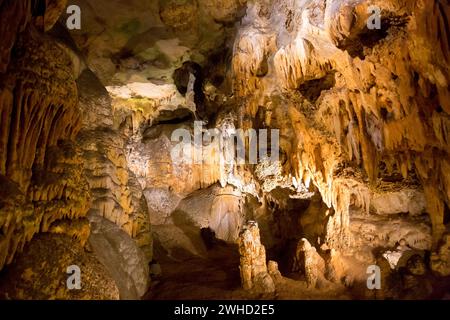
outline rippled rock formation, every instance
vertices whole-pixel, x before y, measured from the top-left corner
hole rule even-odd
[[[450,6],[447,0],[309,0],[256,0],[71,1],[81,9],[81,29],[66,28],[67,0],[0,0],[0,233],[0,297],[23,299],[138,299],[142,297],[171,297],[171,291],[203,298],[412,298],[443,297],[449,275],[450,159],[449,28]],[[80,291],[66,290],[67,263],[80,265],[86,286]],[[373,264],[382,268],[382,291],[366,289],[367,268]],[[149,273],[158,265],[162,268],[155,283]],[[228,282],[205,290],[206,281]],[[407,242],[408,250],[397,249]]]

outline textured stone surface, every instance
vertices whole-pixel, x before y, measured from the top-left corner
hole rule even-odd
[[[121,299],[139,299],[145,294],[148,289],[150,281],[148,260],[144,253],[130,237],[120,228],[115,224],[102,217],[90,213],[89,218],[91,225],[91,235],[89,239],[89,243],[95,254],[105,267],[117,285]]]
[[[323,281],[325,273],[325,262],[321,256],[317,253],[316,248],[312,247],[308,240],[303,238],[298,242],[296,252],[294,263],[294,267],[293,271],[301,272],[305,275],[308,286],[314,288],[316,287],[319,281]]]
[[[0,268],[14,264],[24,246],[45,231],[59,237],[71,236],[82,248],[89,238],[110,249],[93,251],[107,266],[121,265],[114,277],[123,298],[141,297],[149,274],[142,266],[162,256],[162,274],[174,275],[180,272],[163,271],[167,260],[209,263],[214,249],[226,251],[236,241],[240,242],[242,286],[270,294],[275,289],[271,277],[277,278],[277,293],[285,294],[295,281],[307,293],[358,289],[368,264],[381,263],[386,292],[362,294],[379,298],[415,298],[439,295],[429,271],[438,279],[448,274],[448,217],[450,198],[449,123],[449,1],[359,0],[267,0],[105,1],[74,0],[82,12],[82,30],[66,30],[65,0],[0,1],[0,237]],[[259,159],[258,165],[222,162],[235,153],[229,149],[219,149],[220,143],[239,129],[280,129],[280,160]],[[180,145],[170,138],[177,129],[185,129],[194,138],[194,120],[204,121],[202,134],[208,138],[207,129],[221,129],[218,140],[184,143],[192,151],[201,146],[203,163],[176,163],[171,154]],[[397,246],[403,238],[413,251],[430,255],[430,260],[413,256],[393,270],[382,254],[391,251],[390,261],[399,264]],[[381,30],[368,30],[369,5],[381,8]],[[282,271],[290,269],[283,261],[296,261],[297,280],[280,278],[276,261]],[[118,249],[120,242],[134,248],[128,257],[134,266],[126,265],[127,253]],[[260,230],[242,226],[246,220],[255,220]],[[97,221],[92,230],[85,217],[88,211]],[[152,223],[154,227],[158,254],[153,254]],[[265,249],[272,262],[266,267]],[[402,285],[395,285],[395,279],[402,279]]]
[[[86,0],[77,0],[70,3],[79,5],[83,13],[83,29],[72,31],[72,35],[78,46],[85,52],[88,65],[105,85],[121,85],[129,83],[151,83],[158,84],[170,82],[173,72],[185,61],[192,60],[200,63],[204,62],[209,54],[222,46],[225,40],[225,36],[231,29],[229,24],[237,19],[241,6],[246,1],[228,0],[211,2],[194,0],[184,1],[158,1],[144,2],[136,0],[115,3],[105,0],[100,0],[93,3]]]
[[[240,235],[239,240],[240,264],[240,270],[242,285],[244,289],[264,293],[275,291],[275,286],[273,280],[269,274],[267,266],[265,247],[261,244],[260,239],[259,229],[256,222],[249,222],[244,227]]]
[[[16,14],[18,26],[13,24],[11,29],[0,29],[7,42],[2,42],[2,71],[8,71],[1,75],[0,100],[1,125],[0,144],[1,155],[0,160],[1,199],[0,224],[4,232],[0,239],[0,268],[11,263],[13,259],[36,234],[46,232],[68,236],[78,241],[81,251],[90,236],[90,226],[85,216],[89,210],[98,210],[125,230],[145,252],[146,265],[152,258],[152,240],[145,199],[133,174],[128,172],[124,151],[126,137],[117,130],[113,131],[112,107],[106,90],[92,73],[87,70],[79,77],[84,68],[81,57],[68,36],[59,29],[52,33],[56,38],[40,33],[52,27],[65,7],[65,1],[47,1],[45,11],[36,13],[29,3],[18,1],[15,7],[9,2],[1,10],[6,22]],[[37,286],[45,286],[44,280],[27,294],[22,293],[32,284],[24,280],[18,284],[22,291],[16,298],[55,298],[54,293],[44,291],[39,295]],[[94,286],[77,298],[117,298],[117,294],[103,295],[99,286]],[[30,245],[24,259],[32,259],[43,246]],[[77,297],[61,292],[55,297],[68,299]],[[104,268],[97,262],[92,272],[105,272]],[[17,263],[39,263],[31,261],[14,262],[13,270]],[[14,54],[9,58],[9,51],[14,46]],[[55,252],[55,255],[68,255],[63,252]],[[52,254],[49,248],[49,260]]]
[[[450,248],[450,236],[447,234],[445,234],[436,252],[432,254],[431,259],[431,266],[432,270],[442,276],[448,276],[450,273],[450,252],[449,254]]]
[[[19,36],[15,45],[15,55],[8,68],[8,73],[2,76],[2,85],[0,91],[1,132],[0,143],[0,173],[2,181],[2,206],[0,213],[0,224],[4,230],[0,247],[0,267],[11,262],[16,252],[21,250],[26,242],[30,241],[35,233],[48,231],[52,223],[61,219],[83,218],[87,213],[89,197],[86,181],[81,173],[82,165],[79,148],[72,142],[80,127],[80,115],[76,107],[77,99],[77,90],[69,56],[52,40],[41,34],[30,25],[25,32]]]
[[[119,291],[113,279],[108,271],[96,258],[93,254],[85,251],[78,241],[72,239],[66,235],[40,234],[26,247],[23,253],[12,266],[6,269],[6,273],[0,282],[0,298],[18,300],[28,299],[37,300],[114,300],[119,299]],[[81,290],[69,290],[67,284],[69,277],[72,273],[68,273],[67,269],[74,265],[79,266],[81,274]]]
[[[232,64],[235,76],[233,80],[235,94],[245,101],[243,126],[258,127],[258,114],[270,112],[272,128],[281,128],[281,147],[289,158],[283,168],[297,180],[316,186],[326,204],[334,209],[326,223],[325,241],[329,247],[343,250],[354,245],[350,231],[352,222],[350,207],[369,212],[371,206],[378,214],[407,213],[416,215],[422,212],[424,203],[431,219],[434,247],[444,231],[444,202],[449,200],[446,168],[449,148],[445,138],[447,114],[444,107],[448,91],[449,72],[448,63],[448,41],[432,32],[448,33],[448,28],[439,22],[423,27],[432,16],[437,21],[444,21],[448,15],[448,4],[436,1],[404,4],[400,1],[374,1],[382,10],[382,28],[378,31],[369,31],[366,26],[368,1],[320,1],[300,2],[286,1],[261,3],[250,2],[236,40]],[[408,183],[413,187],[422,184],[426,202],[420,193],[408,195]],[[394,184],[404,182],[397,194],[386,190],[386,185]]]
[[[92,204],[90,208],[90,212],[100,215],[119,226],[131,237],[136,239],[138,243],[145,251],[148,261],[152,260],[152,244],[150,223],[146,201],[139,184],[129,169],[126,157],[126,145],[127,137],[123,131],[114,126],[113,112],[110,98],[105,88],[91,71],[85,70],[77,81],[80,94],[79,106],[83,115],[82,120],[83,126],[77,138],[77,142],[83,150],[84,168],[84,174],[87,178],[92,196]]]
[[[376,214],[382,215],[391,214],[408,213],[413,216],[418,215],[425,212],[426,204],[425,198],[423,193],[419,191],[404,188],[403,190],[383,193],[379,193],[372,195],[371,202],[370,201],[371,208],[373,208]]]

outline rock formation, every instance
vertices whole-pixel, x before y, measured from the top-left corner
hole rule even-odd
[[[174,292],[205,298],[273,297],[284,298],[442,298],[450,275],[450,93],[449,0],[205,0],[129,1],[0,0],[0,298],[10,299],[131,299],[178,296]],[[74,292],[66,287],[68,266],[76,265],[81,268],[83,288]],[[366,286],[368,266],[380,266],[383,290],[372,291]],[[66,22],[68,4],[81,8],[81,28],[69,28]],[[206,282],[223,281],[224,285],[206,286]]]
[[[268,272],[267,265],[265,248],[261,243],[258,225],[253,221],[249,221],[244,227],[239,239],[240,265],[241,280],[243,288],[247,290],[253,290],[258,292],[267,293],[273,292],[275,288],[273,280]]]
[[[100,300],[114,300],[119,299],[119,291],[114,280],[105,268],[92,253],[86,253],[83,247],[77,242],[66,235],[41,234],[35,237],[16,261],[12,267],[8,268],[4,276],[9,282],[4,282],[0,285],[1,299],[8,299],[21,300],[25,299],[42,300],[87,300],[91,299]],[[69,268],[74,265],[79,266],[81,273],[80,290],[70,290],[67,285],[71,273]]]
[[[450,243],[449,245],[450,238],[448,234],[445,234],[439,247],[437,251],[432,254],[431,261],[431,266],[433,270],[442,276],[448,276],[450,273],[450,264],[449,251]]]
[[[140,285],[147,285],[149,270],[145,268],[152,257],[152,242],[145,199],[129,178],[124,153],[124,138],[112,128],[104,129],[112,124],[112,109],[107,92],[87,68],[83,73],[82,59],[67,33],[56,27],[50,36],[41,32],[51,29],[65,5],[65,1],[48,1],[45,12],[35,12],[31,1],[18,1],[15,6],[9,0],[1,10],[6,19],[14,19],[23,15],[23,24],[13,35],[9,29],[2,31],[5,38],[11,37],[12,44],[2,50],[2,65],[0,103],[2,132],[1,137],[1,204],[0,224],[3,230],[0,240],[0,268],[12,263],[16,255],[24,250],[2,281],[2,293],[4,298],[35,299],[118,299],[119,295],[116,284],[105,267],[98,260],[98,255],[87,252],[86,245],[90,236],[90,225],[86,217],[88,213],[104,215],[128,233],[145,252],[147,258],[141,261],[146,278]],[[64,278],[68,278],[65,271],[71,265],[78,265],[82,271],[85,282],[80,292],[67,290]],[[44,267],[49,276],[35,281],[35,275],[42,273]],[[139,298],[147,291],[145,286],[133,298]],[[59,243],[59,250],[51,250],[51,242]],[[42,234],[42,241],[37,240],[36,234]],[[42,264],[42,258],[52,262]]]
[[[14,48],[14,57],[10,62],[6,73],[2,73],[1,100],[1,147],[0,173],[2,177],[2,204],[1,224],[3,231],[0,248],[0,266],[11,263],[16,252],[22,250],[27,242],[31,240],[36,233],[47,232],[55,221],[81,219],[86,216],[89,205],[88,187],[85,178],[82,174],[82,161],[79,147],[74,143],[74,139],[81,127],[80,114],[77,108],[77,91],[71,59],[57,43],[39,32],[31,23],[17,38]]]
[[[323,279],[325,272],[325,262],[322,258],[306,239],[302,239],[298,242],[295,258],[294,268],[293,271],[299,271],[305,274],[307,285],[315,289],[317,282]]]

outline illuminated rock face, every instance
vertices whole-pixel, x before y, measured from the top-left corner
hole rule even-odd
[[[239,240],[240,264],[240,270],[242,285],[244,289],[264,293],[269,293],[275,291],[275,286],[272,278],[268,273],[265,248],[260,241],[260,235],[258,226],[256,222],[252,221],[245,225],[240,235]]]
[[[300,181],[311,182],[318,188],[325,203],[334,210],[327,223],[326,245],[340,250],[354,244],[350,230],[352,222],[350,207],[380,214],[407,212],[415,216],[425,210],[431,219],[434,248],[444,232],[444,209],[449,199],[448,171],[449,146],[446,137],[448,129],[448,82],[450,77],[448,59],[448,37],[437,37],[439,33],[448,35],[449,29],[442,23],[448,15],[448,6],[438,1],[407,3],[393,0],[370,2],[381,9],[381,30],[371,30],[367,28],[369,2],[318,1],[298,2],[250,3],[235,42],[233,61],[235,94],[245,101],[245,119],[255,119],[260,112],[271,112],[271,126],[282,128],[281,136],[287,137],[280,143],[288,156],[284,169]],[[419,186],[413,200],[408,200],[407,184]],[[255,126],[255,120],[241,124],[245,126]],[[395,195],[388,190],[393,187],[399,190]],[[434,22],[425,27],[432,18]]]
[[[448,240],[450,191],[450,118],[448,21],[450,13],[448,1],[358,0],[274,0],[100,1],[75,0],[70,3],[82,7],[82,30],[65,30],[64,23],[66,0],[47,0],[43,9],[30,0],[0,1],[0,270],[9,265],[9,279],[0,278],[0,287],[14,298],[140,298],[149,287],[148,263],[159,258],[178,259],[184,255],[206,258],[218,247],[239,243],[241,281],[244,290],[271,293],[284,281],[284,259],[293,262],[293,272],[305,277],[307,290],[322,290],[322,284],[351,286],[353,281],[363,283],[368,264],[390,265],[381,253],[392,250],[405,240],[412,249],[430,254],[429,268],[438,276],[449,276]],[[202,140],[211,128],[220,129],[222,138],[237,130],[280,129],[280,155],[275,164],[264,158],[255,164],[222,163],[220,159],[234,153],[218,147],[211,141]],[[50,268],[59,273],[70,256],[69,245],[76,246],[77,255],[92,275],[92,283],[81,295],[74,295],[53,283],[44,291],[44,279],[25,295],[40,267],[32,259],[54,240],[61,245]],[[173,135],[183,129],[192,139],[182,145],[201,157],[202,162],[176,162],[173,155],[181,143]],[[421,274],[416,274],[423,261],[413,261],[402,276],[411,288]],[[213,246],[203,244],[200,230],[208,230]],[[200,141],[196,141],[195,121],[203,121]],[[376,21],[379,8],[381,28],[369,29],[368,21]],[[401,297],[394,285],[384,297]],[[108,292],[102,293],[97,280],[107,282]],[[158,248],[154,254],[153,231]],[[14,289],[10,283],[24,280]],[[45,257],[52,260],[53,252],[47,252]]]
[[[98,252],[85,253],[90,236],[90,224],[86,217],[88,213],[102,215],[118,225],[130,239],[128,246],[135,245],[135,251],[128,252],[128,257],[139,256],[139,267],[145,274],[139,290],[133,297],[138,298],[144,294],[148,286],[148,263],[152,258],[152,242],[147,205],[138,184],[129,173],[124,154],[125,137],[112,127],[112,109],[106,89],[87,71],[80,76],[83,70],[81,59],[65,36],[57,33],[57,39],[41,32],[52,28],[64,6],[66,1],[48,1],[45,12],[36,13],[30,1],[19,1],[2,6],[2,18],[16,20],[23,25],[6,30],[2,21],[1,37],[8,40],[2,43],[2,62],[0,94],[1,131],[0,136],[0,225],[3,231],[0,237],[0,268],[12,263],[9,275],[1,278],[2,296],[20,299],[116,299],[120,296],[114,279],[110,276],[107,269],[98,260]],[[69,291],[62,279],[67,278],[66,268],[74,264],[78,266],[85,272],[87,282],[79,294]],[[44,269],[52,277],[35,279]],[[51,250],[52,241],[59,244],[58,250]],[[16,30],[22,33],[12,35]]]
[[[81,172],[82,164],[79,147],[74,144],[74,139],[80,128],[80,115],[77,109],[77,92],[74,75],[71,68],[71,62],[62,49],[49,39],[44,37],[30,25],[25,32],[21,34],[15,45],[15,55],[8,68],[8,73],[2,75],[1,102],[2,123],[0,172],[2,176],[2,204],[1,224],[5,231],[1,240],[0,267],[11,262],[16,251],[21,249],[36,233],[49,231],[53,222],[66,219],[71,220],[85,217],[89,204],[89,197],[87,183]]]
[[[87,253],[78,242],[65,235],[39,234],[33,240],[11,267],[7,271],[5,278],[0,285],[0,298],[18,300],[86,300],[90,299],[103,300],[119,300],[119,291],[115,282],[103,264],[91,253]],[[68,276],[74,273],[70,268],[75,263],[81,273],[80,290],[71,290],[66,283],[72,283]]]
[[[122,229],[113,223],[95,214],[91,214],[89,218],[91,226],[91,236],[89,240],[89,244],[98,260],[103,264],[114,281],[118,288],[120,299],[140,299],[146,292],[148,288],[150,279],[149,276],[149,268],[148,259],[142,250],[137,246],[135,241]]]
[[[449,6],[439,1],[404,2],[400,1],[336,1],[300,1],[250,2],[235,41],[232,61],[234,93],[241,103],[241,127],[254,127],[260,125],[259,117],[265,118],[264,125],[281,129],[281,147],[287,158],[282,171],[291,174],[294,180],[314,185],[320,193],[323,201],[329,207],[301,215],[300,222],[309,241],[319,248],[332,249],[367,263],[375,260],[373,248],[392,247],[404,237],[415,249],[430,250],[446,246],[440,242],[445,229],[444,214],[449,202],[448,166],[449,150],[447,136],[449,122],[448,103],[450,73],[448,35],[450,31],[443,21],[449,18]],[[381,29],[369,30],[367,24],[372,14],[369,5],[373,5],[380,9]],[[441,250],[436,252],[434,268],[445,270],[443,254]]]
[[[117,225],[131,237],[135,239],[137,244],[141,247],[147,257],[147,263],[152,260],[152,244],[150,223],[148,213],[147,204],[141,188],[133,173],[129,171],[126,156],[126,134],[114,125],[113,113],[110,98],[105,88],[90,70],[85,70],[77,80],[80,100],[78,105],[82,115],[82,129],[77,137],[77,142],[83,150],[82,156],[84,161],[83,173],[88,182],[92,198],[89,212],[103,217]]]

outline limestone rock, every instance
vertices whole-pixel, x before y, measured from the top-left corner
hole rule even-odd
[[[13,265],[6,269],[6,273],[0,281],[0,297],[4,299],[35,300],[114,300],[119,299],[119,291],[112,277],[105,267],[90,253],[86,253],[78,242],[65,235],[45,234],[40,234],[27,246],[22,254],[18,256]],[[79,267],[81,274],[81,289],[69,289],[67,285],[72,272],[68,273],[68,268],[75,265]]]
[[[41,16],[35,17],[35,24],[40,27],[41,27],[44,32],[49,31],[54,25],[58,20],[60,16],[65,10],[67,6],[67,0],[45,0],[45,13]]]
[[[353,252],[362,252],[366,257],[369,253],[369,260],[373,259],[370,248],[374,249],[378,247],[387,248],[394,248],[398,242],[403,239],[413,248],[419,250],[430,250],[432,247],[432,241],[429,220],[425,217],[417,217],[413,219],[401,217],[396,217],[388,218],[381,216],[371,215],[362,217],[355,215],[351,225],[351,229],[355,239]],[[358,257],[359,253],[354,256]]]
[[[223,44],[225,37],[231,31],[231,26],[225,23],[234,21],[239,14],[239,4],[245,2],[241,0],[223,0],[212,3],[194,0],[182,1],[153,1],[145,3],[137,0],[133,0],[114,4],[106,0],[100,0],[94,3],[86,0],[75,0],[70,3],[80,6],[83,16],[83,24],[81,30],[72,30],[71,33],[77,45],[86,55],[87,64],[105,85],[125,85],[129,83],[144,84],[161,84],[161,90],[172,78],[172,74],[184,62],[192,59],[199,63],[204,62],[205,58]]]
[[[215,232],[217,238],[220,239],[231,242],[236,242],[239,238],[239,234],[244,224],[243,197],[239,190],[234,190],[231,188],[226,188],[218,193],[213,201],[211,208],[210,226]]]
[[[373,208],[376,213],[380,215],[387,214],[391,214],[408,213],[412,215],[412,216],[419,215],[425,211],[426,204],[424,194],[416,190],[403,189],[403,190],[395,192],[391,192],[375,194],[371,197],[371,201],[370,204]]]
[[[189,195],[184,199],[180,201],[178,207],[172,213],[170,219],[165,223],[172,223],[180,225],[183,220],[192,222],[193,225],[201,229],[207,228],[214,232],[214,236],[218,239],[233,243],[238,240],[240,232],[243,228],[246,215],[244,211],[244,201],[245,195],[237,189],[231,186],[222,188],[216,184],[208,188],[193,193]]]
[[[161,1],[160,16],[163,23],[175,29],[181,30],[185,30],[189,28],[193,28],[197,22],[198,16],[198,9],[197,2],[190,0],[181,2],[177,1],[167,1]]]
[[[245,7],[243,6],[248,0],[220,0],[212,2],[205,0],[200,0],[199,3],[201,7],[213,17],[215,21],[227,23],[234,21],[238,16],[239,10],[241,10]]]
[[[450,248],[450,236],[447,234],[444,236],[442,241],[436,252],[432,254],[431,259],[431,266],[432,270],[436,272],[442,276],[448,276],[450,273],[450,258],[449,254]]]
[[[89,218],[91,225],[91,235],[89,239],[89,243],[94,253],[99,260],[106,268],[117,285],[121,299],[139,299],[145,294],[148,289],[150,281],[149,265],[145,254],[129,236],[115,224],[101,217],[90,213]]]
[[[80,114],[76,107],[77,99],[77,91],[70,58],[52,39],[38,32],[33,26],[29,25],[26,30],[19,35],[15,44],[15,54],[8,67],[8,73],[1,77],[0,100],[1,125],[0,142],[0,175],[4,182],[3,187],[11,186],[11,189],[2,191],[2,201],[5,205],[0,210],[0,221],[5,235],[1,241],[0,268],[11,262],[16,252],[22,250],[25,244],[31,240],[36,233],[49,231],[53,222],[64,219],[75,219],[84,217],[88,209],[89,196],[85,178],[81,175],[82,165],[79,149],[73,141],[80,128]]]
[[[325,262],[321,256],[317,252],[316,248],[312,247],[307,239],[303,238],[298,242],[296,254],[295,258],[294,269],[304,273],[308,287],[315,288],[319,282],[324,280],[325,270]]]
[[[278,263],[276,261],[270,260],[267,265],[269,275],[271,276],[274,281],[278,280],[282,278],[282,276],[280,272],[278,267]]]
[[[240,263],[241,282],[244,289],[249,290],[253,290],[257,292],[268,293],[275,291],[275,288],[273,280],[270,276],[267,269],[265,248],[260,241],[259,229],[257,223],[251,221],[246,224],[240,235],[239,241]]]
[[[448,64],[448,42],[429,30],[448,34],[448,28],[439,22],[448,18],[448,4],[432,1],[416,4],[395,0],[370,2],[366,1],[349,2],[334,0],[305,2],[281,1],[266,4],[250,3],[236,40],[233,54],[234,94],[247,102],[242,117],[250,120],[248,126],[257,128],[258,109],[272,110],[271,127],[281,128],[281,136],[297,136],[295,143],[282,143],[282,148],[289,158],[284,170],[292,173],[296,181],[315,184],[328,207],[333,207],[335,212],[328,224],[330,232],[326,242],[337,249],[352,243],[349,231],[349,206],[369,211],[370,203],[382,213],[403,211],[418,215],[424,204],[431,219],[434,247],[443,233],[443,202],[447,200],[447,174],[441,171],[446,166],[449,149],[445,139],[446,125],[445,101],[448,94],[449,71]],[[380,181],[405,181],[409,178],[423,186],[426,203],[419,194],[405,206],[406,194],[384,194]],[[366,23],[369,16],[367,10],[370,5],[377,5],[382,13],[381,30],[369,30]],[[396,206],[383,207],[387,199]],[[423,27],[431,18],[434,22],[431,27]],[[441,192],[436,190],[432,185],[443,185]],[[423,118],[423,105],[429,106]],[[436,141],[434,149],[429,147],[431,141]],[[368,181],[371,185],[371,193],[366,187]],[[267,72],[260,72],[262,64]]]
[[[239,243],[242,290],[233,291],[232,296],[274,292],[277,282],[277,296],[304,284],[282,277],[275,262],[266,263],[266,251],[279,258],[282,271],[295,259],[293,271],[306,278],[310,293],[327,294],[344,285],[355,290],[364,280],[366,265],[381,265],[383,290],[365,295],[377,298],[422,298],[438,296],[436,282],[448,275],[448,210],[450,202],[450,79],[449,28],[450,6],[447,0],[309,0],[252,0],[70,1],[82,9],[81,30],[66,29],[66,0],[0,0],[0,271],[0,283],[11,284],[4,275],[19,279],[10,296],[29,298],[97,298],[96,274],[91,292],[75,296],[61,290],[47,274],[35,281],[29,270],[42,270],[35,254],[53,246],[45,236],[62,244],[61,249],[44,253],[49,261],[66,261],[68,241],[75,244],[77,257],[105,276],[110,298],[117,298],[115,282],[122,298],[141,298],[149,282],[149,261],[156,270],[153,251],[153,230],[162,269],[188,257],[202,263]],[[244,132],[244,149],[255,143],[251,132],[280,130],[267,142],[280,148],[272,151],[259,140],[258,163],[231,161],[237,154],[230,144],[236,134]],[[370,6],[380,8],[380,27],[370,28]],[[34,290],[45,282],[50,284],[41,294]],[[108,267],[96,268],[95,255]],[[405,240],[410,251],[396,244]],[[168,269],[164,276],[180,275]],[[91,226],[85,217],[90,212]]]
[[[324,273],[326,279],[332,282],[339,283],[344,280],[346,276],[349,272],[348,273],[348,268],[346,264],[343,259],[343,255],[339,252],[331,248],[325,255],[325,275]]]
[[[149,262],[152,258],[152,246],[150,222],[148,212],[147,204],[141,188],[133,173],[129,172],[125,153],[127,137],[120,129],[114,127],[113,112],[109,95],[104,87],[90,70],[85,70],[77,81],[80,97],[79,107],[82,111],[82,129],[77,138],[79,144],[83,150],[82,156],[84,160],[84,174],[87,178],[92,196],[90,211],[101,215],[119,226],[132,238],[136,239],[140,247],[144,248]]]

